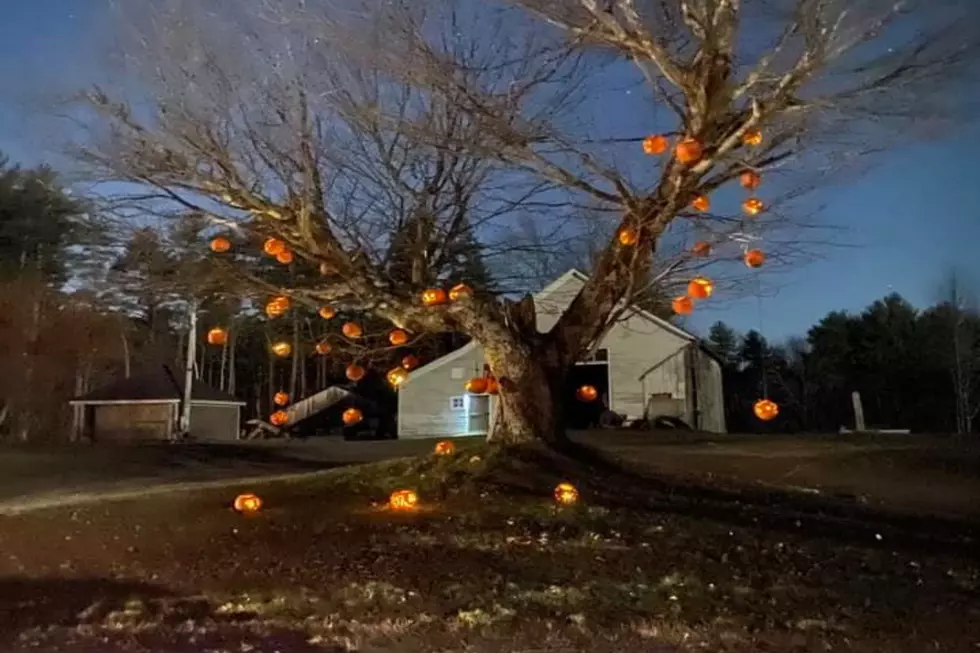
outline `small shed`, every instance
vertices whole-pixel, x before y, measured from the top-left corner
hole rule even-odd
[[[166,365],[160,365],[116,382],[74,399],[70,403],[74,412],[72,439],[108,442],[170,440],[178,434],[183,396],[183,377]],[[240,410],[245,403],[195,378],[191,390],[190,436],[198,440],[212,440],[227,441],[238,439],[240,426]]]

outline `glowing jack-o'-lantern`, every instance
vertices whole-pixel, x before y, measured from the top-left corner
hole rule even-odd
[[[315,345],[315,349],[316,353],[320,355],[324,355],[329,354],[332,350],[332,346],[327,342],[320,342]]]
[[[419,364],[419,360],[416,356],[409,354],[402,358],[401,365],[405,370],[409,371],[416,368]]]
[[[495,377],[491,376],[487,378],[487,386],[485,392],[490,395],[495,395],[499,393],[500,387],[498,381]]]
[[[389,384],[396,388],[403,384],[408,379],[408,374],[406,370],[400,366],[392,369],[385,375]]]
[[[711,244],[707,241],[696,241],[692,248],[692,252],[695,256],[704,257],[710,255],[711,251]]]
[[[281,391],[274,394],[273,401],[277,406],[285,406],[289,401],[289,395],[285,392]]]
[[[778,404],[768,399],[761,399],[754,404],[753,411],[757,418],[763,421],[769,421],[778,416],[779,412]]]
[[[348,322],[343,325],[342,330],[343,335],[351,339],[355,339],[360,338],[363,334],[362,327],[358,323],[352,322]]]
[[[675,298],[672,302],[672,310],[679,315],[689,315],[693,312],[694,302],[690,297],[685,296]]]
[[[389,341],[392,345],[397,346],[404,345],[408,341],[409,337],[406,331],[399,329],[395,329],[389,333]]]
[[[710,200],[708,196],[704,195],[699,195],[692,201],[691,206],[694,210],[701,212],[706,212],[710,210]]]
[[[708,299],[713,293],[713,282],[705,277],[696,277],[689,282],[687,292],[688,296],[695,299]]]
[[[559,504],[566,505],[572,504],[577,502],[579,498],[579,493],[575,486],[567,482],[562,482],[557,485],[554,491],[554,498]]]
[[[342,420],[345,425],[350,426],[354,425],[362,421],[363,417],[363,413],[358,408],[352,407],[345,410],[342,415]]]
[[[285,249],[276,255],[276,259],[279,263],[284,264],[288,264],[293,261],[294,257],[293,253],[289,249]]]
[[[488,385],[488,379],[485,377],[475,377],[466,382],[465,389],[468,393],[475,394],[482,394],[486,393]]]
[[[267,303],[265,309],[266,315],[273,318],[280,317],[288,311],[291,305],[290,299],[284,296],[280,296],[274,298]]]
[[[211,250],[216,253],[227,253],[231,248],[231,243],[229,239],[222,236],[218,236],[211,240],[210,245]]]
[[[763,251],[758,249],[751,249],[746,251],[743,258],[745,264],[751,268],[757,268],[762,266],[766,259],[766,257]]]
[[[471,296],[473,292],[471,288],[465,284],[461,283],[452,287],[449,292],[449,297],[450,301],[458,301],[466,297]]]
[[[270,256],[276,256],[285,250],[286,246],[284,242],[276,238],[268,238],[263,245],[263,251]]]
[[[259,511],[262,506],[262,501],[259,496],[253,493],[245,493],[237,496],[233,503],[234,510],[243,514],[253,514]]]
[[[395,491],[390,495],[389,502],[390,508],[394,510],[412,510],[418,505],[418,494],[413,490],[405,489]]]
[[[743,135],[742,140],[745,145],[752,146],[759,146],[763,141],[763,135],[761,131],[762,130],[754,129],[748,131]]]
[[[452,441],[444,440],[438,442],[435,446],[434,453],[437,455],[444,456],[453,454],[455,451],[455,445]]]
[[[336,316],[336,311],[333,307],[329,306],[324,306],[319,309],[318,313],[320,317],[324,319],[329,320]]]
[[[427,306],[433,306],[445,303],[447,300],[447,293],[442,288],[430,288],[423,291],[421,297],[422,303]]]
[[[740,183],[742,187],[750,190],[754,190],[760,186],[762,180],[761,176],[758,172],[751,170],[747,170],[740,175]]]
[[[650,135],[644,139],[642,146],[645,154],[650,155],[660,155],[666,152],[669,147],[669,141],[664,135]]]
[[[617,237],[620,244],[624,246],[631,246],[637,244],[639,237],[639,233],[636,229],[629,227],[623,227],[617,232]]]
[[[208,331],[207,336],[207,342],[212,345],[224,345],[227,341],[228,335],[226,330],[217,326]]]
[[[346,368],[345,373],[346,377],[351,381],[356,382],[360,381],[364,377],[366,372],[364,368],[356,363],[353,363]]]
[[[277,410],[270,415],[270,423],[275,426],[282,426],[288,423],[289,419],[288,414],[285,410]]]
[[[279,341],[272,344],[271,351],[277,356],[284,358],[289,356],[292,352],[292,347],[290,343],[283,341]]]
[[[678,162],[686,165],[695,163],[703,157],[703,146],[699,141],[693,138],[688,138],[679,142],[675,147],[675,156]]]
[[[576,390],[576,398],[580,401],[588,403],[594,401],[598,398],[598,391],[594,386],[588,385],[583,385]]]
[[[754,197],[750,197],[743,202],[742,206],[743,210],[747,215],[754,216],[759,214],[764,210],[765,206],[761,199]]]

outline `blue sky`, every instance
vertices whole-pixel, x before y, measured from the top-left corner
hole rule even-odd
[[[820,189],[808,201],[823,208],[822,218],[847,227],[840,239],[854,246],[826,249],[818,260],[779,277],[777,295],[763,299],[764,333],[773,340],[801,333],[830,310],[857,310],[890,292],[898,292],[919,307],[935,302],[943,275],[955,266],[980,295],[980,182],[975,161],[980,147],[980,125],[973,125],[937,141],[909,144],[892,150],[876,160],[874,168],[849,183]],[[33,164],[51,157],[43,150],[50,145],[37,118],[37,104],[52,89],[66,89],[92,79],[98,70],[96,60],[104,34],[106,0],[7,0],[0,31],[0,150],[16,161]],[[688,326],[703,334],[714,320],[724,320],[742,331],[760,326],[757,299],[751,297],[719,304],[716,309],[704,301]],[[621,116],[624,123],[635,122],[635,117]]]

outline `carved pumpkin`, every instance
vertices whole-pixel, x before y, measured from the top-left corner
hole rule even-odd
[[[694,302],[690,297],[685,296],[675,298],[672,302],[672,308],[675,313],[679,315],[689,315],[693,312]]]
[[[409,354],[402,358],[401,363],[402,366],[405,370],[409,371],[416,368],[419,364],[419,360],[416,356]]]
[[[324,319],[329,320],[336,316],[336,311],[333,307],[329,306],[324,306],[319,309],[318,313],[320,317]]]
[[[355,339],[360,338],[363,334],[362,326],[355,322],[348,322],[343,325],[342,330],[343,335],[351,339]]]
[[[364,377],[366,372],[363,367],[355,363],[354,363],[346,367],[345,374],[348,379],[353,382],[358,382]]]
[[[692,252],[695,256],[704,257],[710,255],[711,251],[711,244],[707,241],[696,241],[692,248]]]
[[[468,393],[475,394],[482,394],[486,393],[488,386],[488,379],[485,377],[475,377],[466,382],[465,389]]]
[[[743,135],[742,140],[745,145],[752,146],[759,146],[763,141],[763,135],[761,131],[762,130],[754,129],[748,131]]]
[[[354,425],[362,421],[363,415],[361,411],[358,408],[352,407],[345,410],[342,415],[342,420],[345,425],[350,426]]]
[[[466,297],[471,296],[473,292],[471,288],[465,284],[461,283],[452,287],[449,292],[449,299],[452,301],[458,301]]]
[[[637,230],[630,227],[623,227],[619,229],[617,236],[621,245],[626,246],[631,246],[637,244],[639,237],[639,233]]]
[[[762,180],[761,176],[758,172],[751,170],[747,170],[740,175],[740,183],[742,187],[750,190],[754,190],[760,186]]]
[[[390,495],[389,504],[391,509],[396,510],[412,510],[418,505],[418,494],[413,490],[404,489],[395,491]]]
[[[273,401],[277,406],[285,406],[289,401],[289,395],[285,392],[281,391],[274,394]]]
[[[272,352],[277,356],[284,358],[289,356],[292,352],[292,347],[290,343],[283,341],[279,341],[271,345]]]
[[[316,344],[315,349],[316,353],[320,355],[324,355],[329,354],[332,350],[332,346],[327,342],[323,341]]]
[[[660,155],[666,152],[669,147],[669,141],[664,135],[650,135],[644,139],[643,144],[642,144],[644,153],[648,155]]]
[[[689,282],[687,292],[688,296],[695,299],[708,299],[713,293],[713,282],[705,277],[696,277]]]
[[[395,329],[389,333],[389,341],[392,345],[397,346],[403,345],[408,341],[409,337],[406,331],[399,329]]]
[[[285,250],[286,245],[283,241],[275,238],[268,238],[263,245],[263,251],[270,256],[276,256]]]
[[[758,249],[751,249],[745,252],[743,259],[746,265],[751,268],[757,268],[762,266],[766,258],[764,252]]]
[[[432,306],[445,303],[447,299],[447,294],[442,288],[431,288],[424,290],[421,296],[422,303],[427,306]]]
[[[554,497],[557,503],[564,505],[572,504],[577,502],[579,498],[578,490],[571,483],[563,482],[557,485],[554,491]]]
[[[271,414],[270,419],[270,423],[275,426],[282,426],[288,423],[289,419],[288,414],[285,410],[277,410]]]
[[[779,408],[776,403],[768,399],[761,399],[754,404],[753,411],[757,418],[763,421],[770,421],[779,415]]]
[[[253,493],[245,493],[237,496],[233,503],[234,510],[243,514],[253,514],[261,510],[262,502],[259,496]]]
[[[284,264],[288,264],[293,261],[294,257],[293,253],[289,249],[285,249],[276,255],[276,259],[279,263]]]
[[[392,369],[387,373],[386,377],[389,384],[396,388],[403,384],[408,377],[408,372],[400,366]]]
[[[282,296],[274,298],[267,303],[265,309],[266,315],[273,318],[282,316],[288,311],[291,306],[291,303],[288,297]]]
[[[207,342],[212,345],[224,345],[227,341],[228,335],[226,330],[217,326],[208,331],[207,336]]]
[[[693,138],[688,138],[679,142],[675,147],[675,156],[678,162],[686,165],[695,163],[701,159],[703,154],[703,146],[699,141]]]
[[[580,401],[588,403],[594,401],[598,398],[598,391],[594,386],[588,385],[583,385],[576,390],[576,398]]]
[[[455,451],[455,445],[452,441],[444,440],[439,442],[435,446],[434,453],[437,455],[444,456],[453,454]]]
[[[691,206],[694,210],[701,212],[706,212],[710,210],[710,199],[705,195],[700,195],[692,201]]]
[[[486,393],[490,395],[494,395],[498,394],[500,389],[499,384],[496,378],[491,376],[487,378],[487,382]]]
[[[743,202],[742,206],[745,213],[751,216],[757,215],[764,210],[765,206],[761,199],[754,197],[750,197]]]
[[[227,253],[231,248],[231,243],[229,239],[222,236],[218,236],[211,240],[210,245],[211,250],[216,253]]]

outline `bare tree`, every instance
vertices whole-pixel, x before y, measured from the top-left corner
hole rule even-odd
[[[980,411],[980,347],[980,316],[977,312],[976,298],[970,295],[961,274],[956,271],[951,271],[944,282],[941,297],[941,302],[934,310],[935,317],[943,320],[948,328],[948,341],[936,344],[946,349],[940,356],[949,368],[954,395],[957,434],[972,433],[974,420]]]
[[[791,218],[793,163],[809,187],[855,155],[896,141],[892,128],[900,119],[941,116],[944,96],[933,92],[960,70],[973,46],[957,30],[975,9],[941,1],[918,7],[892,0],[774,0],[743,7],[739,0],[525,0],[501,8],[477,1],[367,3],[294,0],[248,10],[211,3],[168,2],[168,9],[140,15],[143,36],[129,46],[126,69],[140,74],[135,99],[127,101],[119,89],[88,93],[87,134],[76,153],[106,180],[129,182],[134,191],[113,201],[147,210],[174,204],[206,215],[223,227],[282,240],[301,264],[320,270],[320,277],[286,288],[243,272],[242,281],[307,302],[363,309],[414,334],[456,330],[477,339],[500,386],[499,413],[491,439],[507,443],[563,439],[560,393],[568,369],[652,285],[687,278],[710,262],[739,261],[743,249],[756,247],[764,223],[769,255],[799,247],[799,226]],[[532,298],[515,300],[480,292],[430,306],[418,300],[424,289],[453,284],[455,252],[475,240],[488,264],[532,257],[590,239],[580,221],[602,222],[605,244],[594,251],[589,281],[548,333],[538,333]],[[632,70],[638,112],[666,107],[668,119],[651,114],[646,134],[597,133],[594,100],[615,93],[604,80]],[[741,178],[752,189],[762,179],[784,179],[783,203],[751,197],[745,217],[707,205],[711,193]],[[650,162],[633,156],[650,131],[673,140],[653,175]],[[714,248],[708,262],[691,251],[693,239]],[[662,143],[651,138],[644,146],[654,154]]]

